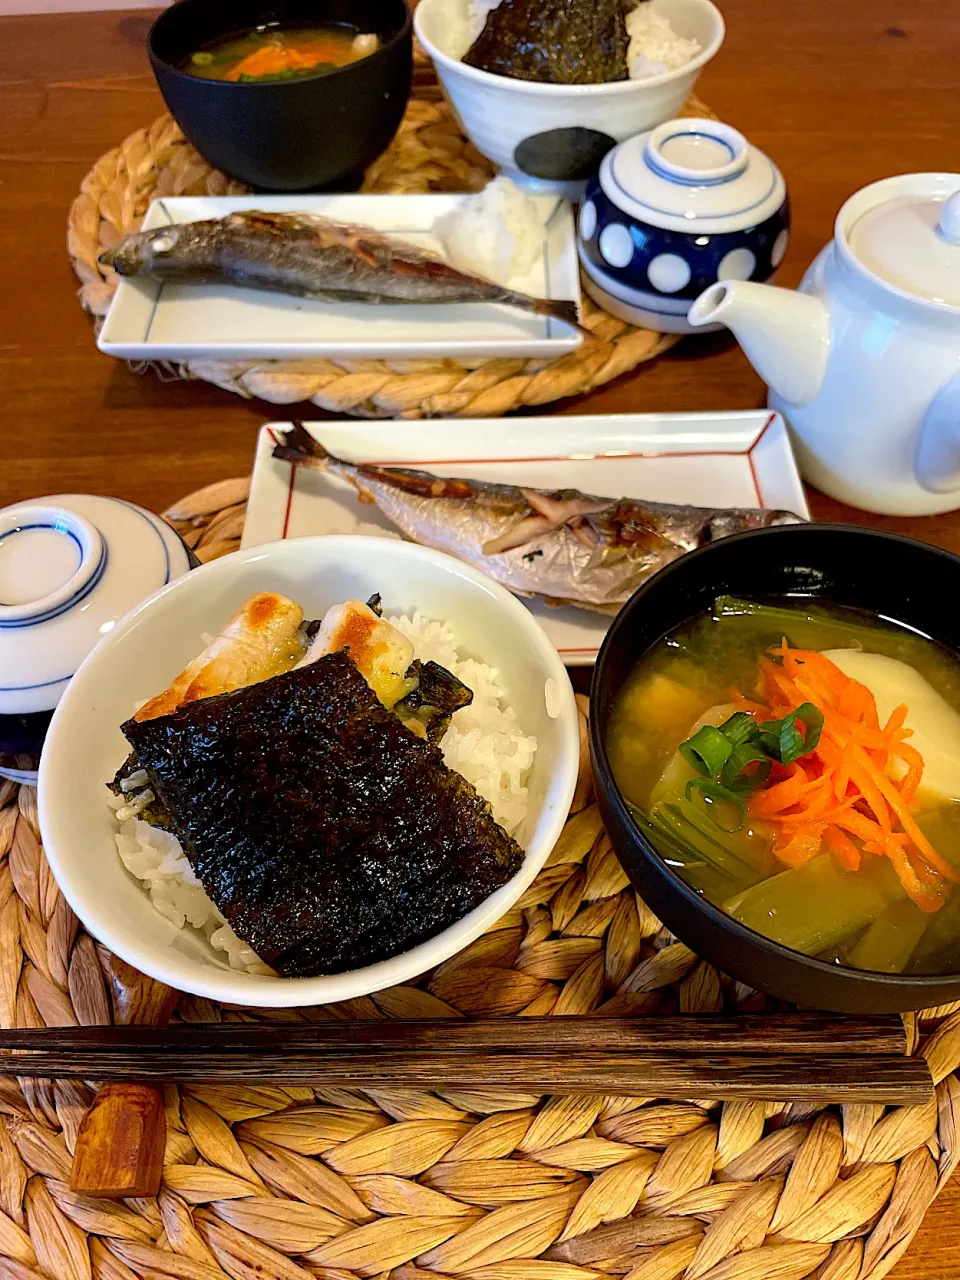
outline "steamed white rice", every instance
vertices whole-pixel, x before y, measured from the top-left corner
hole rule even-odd
[[[460,270],[483,276],[505,286],[529,273],[543,250],[544,229],[541,208],[536,199],[506,176],[500,175],[492,180],[482,191],[464,197],[456,208],[436,221],[432,230],[443,246],[447,260]]]
[[[701,52],[701,47],[697,41],[679,36],[665,17],[654,12],[651,4],[641,3],[626,16],[627,33],[630,39],[627,58],[630,80],[640,80],[683,67]],[[462,35],[463,57],[483,31],[489,13],[499,7],[500,0],[469,0]]]
[[[701,46],[697,41],[679,36],[666,18],[655,12],[650,4],[641,4],[626,16],[626,26],[630,41],[628,51],[629,76],[633,80],[640,80],[683,67],[701,52]]]
[[[491,806],[494,819],[512,835],[522,826],[529,805],[525,780],[537,750],[537,740],[522,733],[514,709],[505,704],[496,669],[471,659],[460,658],[451,626],[418,613],[388,618],[413,643],[416,657],[424,662],[433,660],[447,668],[475,693],[473,704],[457,712],[441,745],[446,764],[467,779]],[[177,929],[193,927],[217,950],[222,952],[232,968],[254,974],[268,974],[272,972],[228,925],[199,882],[176,837],[132,815],[119,823],[115,841],[125,868],[144,883],[155,909]],[[108,792],[109,804],[118,812],[127,802]]]

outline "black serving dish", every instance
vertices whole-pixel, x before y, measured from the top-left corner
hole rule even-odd
[[[278,191],[300,191],[337,184],[356,185],[364,169],[386,149],[398,130],[409,97],[412,73],[412,22],[404,0],[195,0],[180,0],[160,16],[149,33],[148,51],[164,100],[186,136],[212,165],[256,188]],[[364,59],[328,73],[288,81],[234,83],[199,78],[179,69],[185,59],[212,40],[271,22],[303,23],[343,22],[381,36],[381,49]]]
[[[871,973],[825,963],[776,944],[738,923],[699,896],[668,868],[633,822],[613,778],[604,744],[613,700],[638,658],[665,634],[711,605],[719,594],[753,597],[802,596],[876,612],[919,631],[955,651],[960,651],[960,559],[946,551],[895,535],[848,526],[811,524],[771,528],[729,537],[682,557],[642,585],[616,618],[600,651],[593,679],[590,718],[591,753],[601,814],[616,853],[638,891],[665,925],[681,940],[722,971],[751,986],[802,1006],[861,1014],[900,1012],[934,1006],[960,999],[960,975],[906,976]]]

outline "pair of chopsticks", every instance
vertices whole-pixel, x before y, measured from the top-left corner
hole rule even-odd
[[[614,1019],[575,1017],[474,1021],[448,1020],[188,1025],[157,1028],[139,1026],[0,1030],[0,1074],[118,1082],[270,1083],[325,1087],[503,1088],[564,1094],[600,1094],[683,1099],[748,1099],[829,1103],[871,1102],[900,1105],[919,1105],[933,1097],[933,1083],[925,1060],[907,1056],[907,1038],[900,1017],[847,1018],[821,1014],[736,1017],[691,1016]]]

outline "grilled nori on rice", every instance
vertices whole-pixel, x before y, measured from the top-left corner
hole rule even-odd
[[[561,84],[597,84],[628,79],[628,37],[623,0],[504,0],[489,13],[483,31],[463,58],[465,64],[491,73],[524,80]]]
[[[521,848],[494,820],[485,801],[463,777],[446,767],[438,747],[412,733],[379,700],[346,652],[340,650],[300,668],[238,690],[185,705],[171,715],[123,724],[123,730],[199,880],[235,932],[268,964],[287,977],[338,973],[394,956],[439,933],[473,909],[517,872],[524,858]]]

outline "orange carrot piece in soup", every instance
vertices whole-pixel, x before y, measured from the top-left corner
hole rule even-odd
[[[872,692],[816,651],[794,649],[785,640],[759,663],[758,697],[752,701],[740,695],[734,700],[760,722],[784,719],[809,701],[824,715],[818,746],[792,764],[787,772],[775,765],[766,783],[752,794],[747,805],[751,816],[770,823],[774,833],[774,853],[787,866],[800,866],[822,848],[829,850],[846,870],[857,871],[862,855],[851,837],[861,841],[865,853],[889,857],[907,894],[924,912],[936,912],[945,901],[944,882],[958,883],[960,875],[935,849],[915,821],[910,807],[922,780],[923,758],[906,740],[907,706],[898,706],[882,726]],[[907,767],[898,779],[891,777],[894,760]]]
[[[861,853],[846,834],[837,825],[831,824],[826,827],[824,834],[824,841],[834,855],[847,871],[855,871],[859,869],[861,864]]]
[[[282,47],[275,45],[267,45],[250,54],[227,73],[225,79],[236,82],[244,76],[262,77],[281,74],[293,70],[308,70],[328,61],[340,65],[345,61],[342,48],[339,52],[334,42],[324,42],[305,50],[292,46]]]
[[[236,82],[243,76],[257,77],[280,74],[292,68],[290,57],[291,51],[272,45],[265,45],[244,58],[225,75],[226,80]]]

